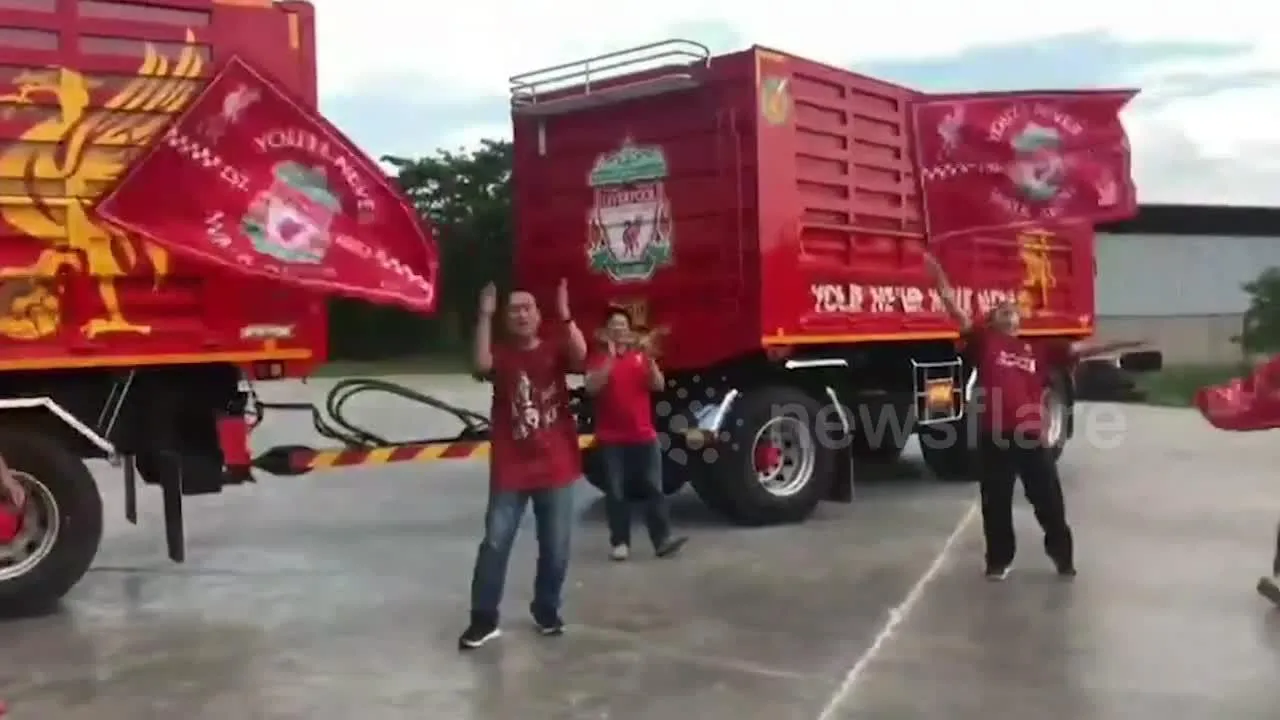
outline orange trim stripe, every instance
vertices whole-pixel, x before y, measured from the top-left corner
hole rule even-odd
[[[767,346],[855,343],[959,339],[960,335],[957,331],[928,331],[926,332],[811,335],[786,335],[782,333],[762,337],[761,342]],[[1094,333],[1093,327],[1067,327],[1065,328],[1035,329],[1022,330],[1019,335],[1031,337],[1064,336],[1088,336]]]
[[[0,370],[43,370],[114,367],[139,367],[159,365],[199,364],[210,363],[246,363],[264,361],[304,361],[313,358],[313,351],[306,349],[279,349],[275,350],[199,353],[127,355],[108,356],[94,355],[44,357],[0,360]]]

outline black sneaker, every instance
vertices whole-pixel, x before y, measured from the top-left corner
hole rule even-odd
[[[988,581],[997,582],[1005,580],[1008,576],[1011,570],[1011,565],[988,565],[985,571],[985,577]]]
[[[1256,588],[1259,593],[1274,604],[1280,607],[1280,586],[1275,578],[1269,577],[1263,577],[1258,580]]]
[[[563,621],[557,612],[535,611],[533,613],[534,622],[539,634],[545,636],[559,636],[564,634],[565,626]]]
[[[1055,562],[1055,567],[1058,577],[1067,580],[1074,579],[1077,575],[1077,570],[1073,563],[1069,562],[1063,563]]]
[[[488,642],[497,638],[501,635],[496,619],[473,613],[470,624],[459,638],[458,644],[459,650],[470,650],[479,648]]]
[[[655,549],[655,554],[660,558],[667,558],[678,554],[687,542],[689,538],[681,536],[676,537],[670,537],[658,545]]]

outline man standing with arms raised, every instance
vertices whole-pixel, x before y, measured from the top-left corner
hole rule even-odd
[[[482,290],[476,331],[474,361],[477,372],[493,381],[490,481],[484,536],[480,543],[471,586],[471,622],[458,641],[461,650],[474,649],[499,636],[498,622],[509,557],[526,504],[533,504],[539,549],[533,601],[529,607],[541,635],[562,635],[564,626],[560,613],[562,589],[568,566],[573,515],[573,486],[582,474],[575,422],[570,410],[565,374],[582,367],[588,349],[583,334],[571,318],[566,281],[558,286],[556,327],[541,335],[541,317],[534,297],[528,291],[512,291],[505,308],[507,337],[495,347],[492,342],[492,319],[497,310],[497,293],[492,283]]]
[[[650,335],[636,332],[629,314],[621,308],[610,309],[599,337],[601,348],[588,362],[583,388],[594,398],[596,448],[605,480],[607,510],[612,560],[623,561],[630,557],[631,519],[626,489],[630,482],[643,489],[646,526],[656,554],[663,558],[675,555],[686,542],[686,538],[673,536],[662,483],[662,450],[653,420],[652,393],[663,390],[665,378],[654,356]]]

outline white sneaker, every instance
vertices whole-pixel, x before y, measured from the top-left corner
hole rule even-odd
[[[610,557],[613,561],[619,561],[617,562],[626,561],[629,557],[629,547],[626,545],[614,546],[611,550]]]
[[[1004,566],[988,566],[985,571],[984,575],[987,580],[993,582],[1000,582],[1005,580],[1008,576],[1011,570],[1011,564]]]

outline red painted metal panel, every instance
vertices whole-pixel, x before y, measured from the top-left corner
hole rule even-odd
[[[263,281],[229,277],[171,258],[167,253],[96,221],[90,210],[95,199],[198,90],[222,60],[238,53],[310,104],[316,103],[314,20],[310,5],[299,1],[275,4],[200,0],[3,0],[0,5],[0,278],[32,276],[45,279],[0,320],[0,369],[277,359],[295,374],[324,359],[327,317],[319,299]],[[156,203],[163,203],[165,194],[181,188],[157,188]]]
[[[517,281],[549,299],[557,278],[568,277],[577,312],[588,322],[599,318],[610,303],[640,308],[651,326],[668,330],[663,347],[669,366],[694,369],[759,351],[763,346],[940,338],[955,330],[931,291],[922,263],[923,226],[908,130],[909,103],[919,95],[912,90],[761,47],[711,59],[592,78],[614,61],[598,57],[562,74],[571,79],[542,94],[528,78],[514,79],[514,108]],[[1092,327],[1092,228],[1074,228],[1049,235],[1013,232],[950,239],[935,249],[976,313],[1002,298],[1016,299],[1027,307],[1029,332],[1047,335],[1086,334]]]

